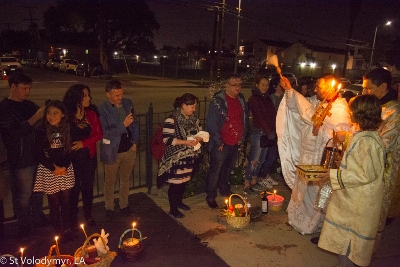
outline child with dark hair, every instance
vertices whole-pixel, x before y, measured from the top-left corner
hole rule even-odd
[[[66,242],[73,239],[73,234],[70,228],[70,196],[72,188],[75,183],[74,172],[70,157],[71,146],[68,117],[68,113],[64,104],[58,100],[53,100],[48,103],[45,108],[42,123],[36,130],[36,148],[39,164],[37,171],[33,192],[42,192],[47,194],[50,208],[50,215],[51,221],[56,232],[56,234],[61,235],[61,241]]]
[[[381,105],[379,99],[372,95],[362,95],[351,99],[349,103],[351,119],[359,128],[348,145],[341,162],[339,169],[330,169],[324,177],[329,178],[333,189],[319,241],[318,246],[339,255],[339,265],[343,267],[353,266],[353,262],[359,266],[368,266],[370,263],[378,228],[382,206],[384,181],[383,176],[386,158],[384,144],[377,130],[381,123]]]
[[[157,180],[157,184],[161,186],[167,181],[169,184],[168,196],[170,205],[170,210],[169,214],[177,218],[182,218],[185,216],[177,209],[190,210],[190,208],[182,202],[186,182],[190,180],[194,165],[195,159],[200,151],[193,148],[202,141],[202,137],[194,137],[200,130],[199,121],[195,113],[196,106],[199,101],[197,97],[190,93],[186,93],[176,99],[173,105],[174,109],[172,116],[166,119],[164,123],[163,134],[163,140],[166,145],[166,149],[160,163]]]

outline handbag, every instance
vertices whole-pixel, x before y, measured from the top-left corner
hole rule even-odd
[[[274,139],[270,140],[267,135],[261,135],[260,138],[260,147],[262,147],[262,148],[275,146],[277,143],[277,138],[275,137]]]

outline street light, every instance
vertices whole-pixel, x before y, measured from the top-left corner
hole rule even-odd
[[[369,66],[371,69],[372,65],[373,55],[375,47],[375,44],[377,32],[378,28],[384,24],[380,24],[381,25],[376,26],[375,31],[373,42],[373,44],[371,54],[370,62]],[[389,21],[385,24],[384,23],[385,26],[390,25],[391,25],[391,23],[393,22]]]
[[[241,0],[239,0],[238,7],[238,13],[237,18],[238,16],[237,27],[237,35],[235,56],[235,60],[234,73],[237,74],[238,57],[239,49],[239,38],[240,20],[241,4]]]

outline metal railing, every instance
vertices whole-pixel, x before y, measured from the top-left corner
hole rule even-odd
[[[158,162],[151,156],[151,140],[154,131],[158,125],[164,123],[165,119],[172,114],[173,110],[162,112],[154,113],[152,104],[150,103],[148,110],[145,114],[137,114],[138,124],[139,122],[140,138],[138,145],[136,160],[132,173],[130,184],[130,189],[146,188],[150,194],[152,186],[156,184],[156,178],[158,170]],[[98,162],[97,168],[94,181],[94,198],[98,199],[102,197],[104,193],[104,164],[100,161],[99,154],[99,148],[100,144],[98,144],[97,162]],[[206,122],[209,101],[206,97],[199,102],[196,108],[196,113],[203,129]],[[13,218],[13,209],[11,191],[8,189],[5,195],[4,201],[4,208],[6,220]],[[244,155],[244,153],[239,153],[237,163],[241,165]],[[10,179],[8,171],[3,171],[2,175],[5,175],[5,180]],[[114,192],[117,193],[119,187],[116,183]],[[47,209],[47,199],[45,198],[44,208]],[[207,155],[205,155],[205,160],[208,161]],[[206,152],[203,146],[202,148],[205,154]]]

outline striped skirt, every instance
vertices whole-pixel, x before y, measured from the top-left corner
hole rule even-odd
[[[41,164],[39,164],[37,171],[35,184],[33,190],[35,192],[42,192],[46,194],[52,194],[69,189],[73,187],[75,183],[74,172],[72,164],[67,168],[67,175],[55,175],[48,169]]]

